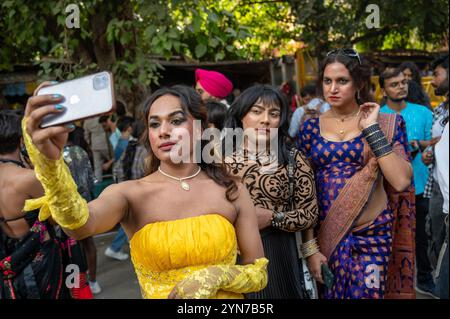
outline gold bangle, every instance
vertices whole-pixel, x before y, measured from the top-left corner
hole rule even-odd
[[[310,240],[307,242],[301,245],[300,248],[303,258],[307,258],[311,256],[320,251],[319,248],[319,246],[315,237],[314,239]]]
[[[304,243],[302,243],[301,247],[306,249],[307,248],[311,247],[315,245],[317,245],[317,239],[315,238],[313,239],[308,241]]]
[[[303,258],[307,258],[319,252],[319,248],[318,246],[316,247],[315,248],[304,251],[302,251],[302,254]]]

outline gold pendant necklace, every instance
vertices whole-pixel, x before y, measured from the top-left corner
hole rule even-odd
[[[190,179],[195,177],[201,172],[201,168],[199,167],[198,171],[194,174],[193,175],[181,178],[175,177],[168,174],[162,171],[160,167],[158,167],[158,171],[163,175],[172,179],[176,180],[180,182],[180,185],[183,190],[188,191],[190,190],[190,185],[184,180]]]
[[[338,116],[333,108],[331,108],[332,112],[334,115],[336,119],[337,123],[344,123],[345,120],[348,119],[356,117],[358,117],[360,112],[360,108],[356,114],[348,115],[350,116],[345,116],[341,118]],[[344,127],[343,129],[341,125],[341,130],[340,128],[339,133],[342,137],[345,133]]]

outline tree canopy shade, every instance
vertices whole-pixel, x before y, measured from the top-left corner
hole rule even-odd
[[[38,1],[20,0],[5,0],[0,3],[0,71],[12,70],[14,65],[34,63],[40,66],[40,76],[44,78],[68,79],[98,70],[111,70],[115,75],[119,94],[132,104],[137,104],[142,98],[150,84],[157,83],[159,66],[154,57],[165,60],[174,57],[189,61],[258,60],[278,54],[293,53],[296,41],[303,41],[318,57],[332,47],[354,45],[366,50],[397,48],[415,48],[433,50],[442,46],[448,39],[448,0],[404,0],[400,1],[380,0],[305,0],[266,1],[260,0],[124,0],[120,1],[88,0],[77,2],[80,15],[80,28],[68,28],[65,21],[71,12],[66,12],[67,6],[75,2],[68,0]],[[366,10],[368,4],[377,4],[380,12],[380,28],[368,29],[365,22],[369,14]]]
[[[364,51],[388,49],[411,49],[435,50],[444,46],[448,48],[448,29],[449,25],[448,0],[429,1],[423,0],[404,0],[400,1],[380,0],[332,0],[328,1],[318,0],[288,0],[296,18],[296,23],[301,29],[301,38],[312,47],[318,57],[332,47],[341,46],[351,46],[356,45]],[[376,5],[379,10],[379,28],[368,28],[366,21],[372,12],[369,5]]]

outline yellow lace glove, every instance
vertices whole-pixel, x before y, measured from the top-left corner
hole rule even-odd
[[[228,291],[238,293],[246,293],[258,291],[264,288],[267,284],[267,268],[268,260],[265,258],[255,259],[254,264],[242,265],[221,265],[211,266],[197,271],[193,273],[180,282],[175,288],[179,297],[186,299],[204,299],[213,297],[217,294],[218,290]]]
[[[34,166],[35,174],[45,190],[45,194],[42,198],[28,200],[25,202],[24,211],[28,211],[40,208],[39,219],[41,221],[48,219],[51,215],[54,221],[64,228],[72,230],[82,227],[87,222],[89,215],[88,207],[86,202],[77,191],[77,187],[72,177],[69,169],[65,163],[62,157],[58,160],[51,160],[47,158],[36,148],[26,130],[26,117],[22,121],[22,129],[25,145],[29,156]]]

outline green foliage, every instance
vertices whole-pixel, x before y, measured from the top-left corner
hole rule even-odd
[[[152,83],[157,83],[159,66],[151,59],[146,51],[135,43],[139,40],[139,21],[133,18],[133,11],[147,1],[127,1],[117,2],[97,0],[90,0],[79,3],[80,15],[80,29],[70,29],[66,27],[66,19],[70,13],[65,13],[66,7],[74,1],[37,1],[17,0],[0,3],[0,25],[3,31],[0,37],[2,44],[0,51],[0,70],[12,70],[14,65],[26,63],[32,63],[40,66],[39,76],[42,80],[49,79],[69,79],[104,69],[112,71],[115,75],[117,91],[126,93],[131,92],[137,86],[148,86]],[[103,39],[97,38],[93,28],[94,21],[96,27],[104,28]],[[127,9],[131,11],[131,18],[122,13]]]
[[[448,37],[449,18],[448,13],[448,0],[429,1],[425,0],[404,0],[400,1],[380,0],[336,0],[332,1],[314,0],[288,0],[297,18],[297,25],[301,29],[302,39],[315,50],[317,54],[325,52],[331,47],[350,46],[357,44],[360,49],[369,50],[410,48],[434,50],[440,48]],[[366,19],[372,12],[366,12],[366,7],[370,4],[375,4],[379,6],[380,20],[380,28],[369,29],[366,24]]]
[[[256,60],[294,52],[293,41],[304,41],[317,55],[322,54],[331,47],[355,45],[364,50],[399,48],[415,48],[433,50],[441,46],[443,39],[448,39],[448,0],[427,1],[423,0],[297,0],[275,1],[227,0],[125,0],[121,1],[87,0],[78,3],[80,11],[80,29],[70,29],[65,26],[67,15],[65,8],[74,1],[68,0],[38,1],[19,0],[7,0],[0,3],[0,70],[12,70],[14,65],[33,62],[41,67],[40,75],[44,78],[66,79],[103,69],[108,69],[115,73],[119,90],[131,92],[138,86],[147,86],[158,81],[160,67],[155,61],[155,57],[168,59],[177,56],[185,60],[214,61],[241,59]],[[380,29],[368,29],[364,21],[369,14],[365,10],[368,4],[377,4],[380,8]]]

